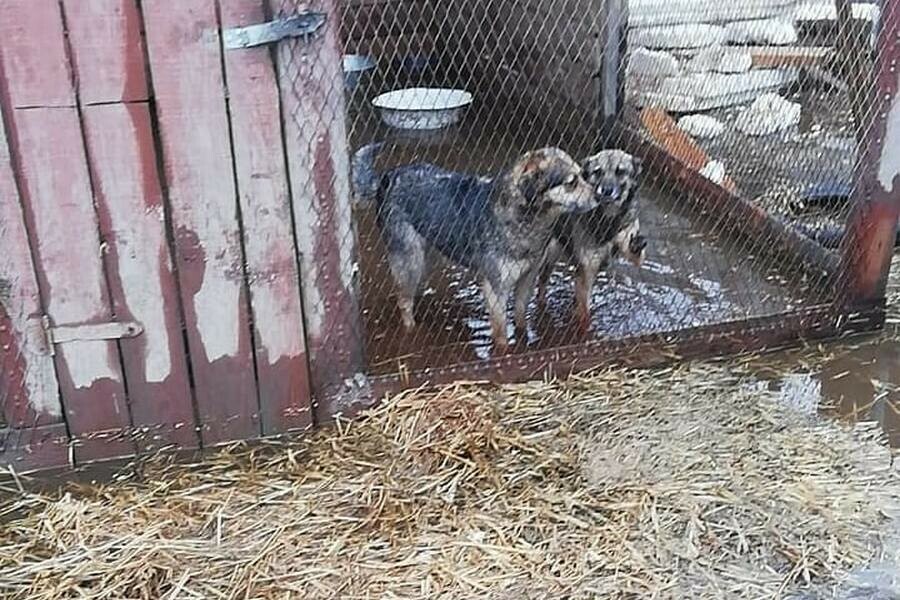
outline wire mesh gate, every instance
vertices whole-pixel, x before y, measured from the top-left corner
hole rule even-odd
[[[155,390],[127,342],[117,342],[129,402],[127,419],[97,407],[106,422],[93,428],[72,406],[78,388],[58,390],[55,374],[67,361],[29,348],[22,315],[41,314],[45,267],[21,234],[0,273],[25,273],[4,296],[2,397],[8,448],[26,449],[32,465],[60,464],[94,430],[161,432],[162,440],[185,448],[303,427],[364,405],[387,389],[464,378],[513,379],[580,368],[615,360],[643,365],[680,356],[746,350],[877,327],[896,220],[898,4],[749,0],[728,4],[648,0],[490,1],[373,0],[321,1],[196,0],[172,11],[155,2],[91,0],[95,14],[119,10],[138,19],[147,71],[149,82],[117,88],[79,62],[79,11],[72,2],[60,23],[74,44],[61,59],[78,75],[70,111],[81,116],[93,186],[103,188],[103,156],[91,134],[120,122],[99,107],[122,100],[146,111],[148,153],[160,163],[161,187],[136,191],[159,198],[165,248],[176,264],[161,292],[166,310],[179,314],[185,347],[171,351],[185,369],[165,411],[153,406]],[[8,82],[6,123],[14,123],[18,147],[30,117],[49,108],[17,98],[14,81]],[[111,279],[112,317],[128,317],[132,292]],[[238,331],[236,352],[210,353],[208,332]],[[0,176],[3,184],[32,204],[26,173]],[[50,404],[34,412],[36,381],[49,385]],[[36,219],[7,202],[2,215],[9,223]],[[100,228],[118,217],[99,202]],[[96,447],[76,461],[116,455]],[[266,20],[278,25],[251,34],[245,28]],[[252,35],[271,36],[269,47],[253,45]],[[129,153],[127,139],[106,154]],[[204,288],[212,276],[218,295]]]
[[[897,10],[894,4],[750,0],[734,3],[623,1],[348,2],[343,5],[341,22],[345,53],[362,66],[347,96],[351,148],[384,141],[377,172],[423,160],[454,173],[499,176],[527,151],[556,145],[580,162],[602,150],[619,149],[642,160],[641,173],[627,173],[637,187],[637,210],[618,223],[620,232],[637,231],[648,241],[642,266],[629,265],[627,249],[606,261],[590,291],[588,318],[578,316],[585,261],[565,256],[554,267],[545,291],[537,284],[527,310],[527,327],[515,333],[509,303],[511,352],[499,354],[480,280],[502,253],[471,266],[463,246],[478,247],[484,230],[453,202],[479,203],[477,192],[430,184],[437,199],[407,199],[424,192],[414,178],[394,175],[396,184],[355,207],[361,270],[362,322],[369,368],[381,383],[401,385],[467,376],[532,377],[554,364],[559,373],[616,358],[645,363],[680,355],[759,348],[795,339],[870,328],[878,321],[877,286],[860,280],[886,269],[897,209],[884,210],[892,176],[875,179],[875,170],[890,161],[883,137],[896,86]],[[425,117],[392,124],[404,110],[445,108],[455,101],[451,91],[395,99],[384,92],[422,87],[468,91],[474,97],[457,123],[426,131]],[[395,296],[416,267],[415,245],[401,243],[408,226],[439,256],[417,290],[414,327],[404,328]],[[579,218],[595,239],[582,239],[576,253],[617,252],[613,232],[598,233],[597,212]],[[519,237],[549,235],[534,218]],[[598,203],[610,206],[600,190]]]

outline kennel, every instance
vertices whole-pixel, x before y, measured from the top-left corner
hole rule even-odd
[[[462,379],[507,380],[566,373],[610,362],[645,365],[686,357],[749,350],[879,328],[898,215],[900,4],[769,0],[726,3],[646,0],[320,0],[304,3],[282,0],[9,0],[0,5],[0,241],[0,463],[20,471],[90,462],[173,447],[196,448],[308,428],[358,409],[390,390]],[[649,251],[639,269],[614,259],[592,290],[590,323],[574,326],[571,265],[556,265],[544,301],[528,306],[529,330],[513,336],[509,353],[495,354],[481,294],[473,274],[438,256],[417,301],[417,327],[402,329],[375,209],[356,195],[349,160],[356,148],[383,141],[379,170],[421,159],[457,171],[494,176],[526,150],[555,144],[579,159],[603,148],[621,148],[644,160],[638,213]],[[459,121],[433,130],[390,126],[371,99],[386,91],[425,87],[471,93],[471,103],[454,107]]]

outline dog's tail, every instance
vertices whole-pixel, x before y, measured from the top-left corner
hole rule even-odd
[[[357,150],[352,157],[351,166],[352,181],[354,200],[357,205],[367,205],[371,203],[378,192],[380,177],[374,166],[375,161],[384,145],[384,142],[374,142],[366,145]]]

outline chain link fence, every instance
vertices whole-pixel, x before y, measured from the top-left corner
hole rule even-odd
[[[339,9],[346,86],[327,93],[345,94],[350,153],[379,143],[373,174],[354,172],[356,191],[352,222],[338,234],[342,251],[357,259],[361,315],[358,323],[368,369],[375,374],[400,374],[470,364],[508,354],[528,357],[545,350],[589,345],[602,354],[604,345],[657,335],[656,345],[708,327],[744,323],[781,316],[786,320],[823,306],[839,306],[850,287],[846,256],[855,250],[846,233],[874,113],[876,38],[885,16],[877,3],[746,0],[734,3],[641,0],[493,1],[347,0]],[[597,210],[582,216],[543,205],[535,214],[502,214],[503,186],[526,152],[556,146],[584,167],[600,152],[607,170],[581,173],[596,189]],[[526,272],[547,257],[535,248],[562,242],[570,253],[557,254],[544,291],[540,279],[500,283],[497,274],[514,261]],[[514,324],[515,283],[527,286],[526,328]],[[622,204],[619,193],[634,186],[634,204],[609,231],[608,213]],[[639,170],[609,163],[613,148],[641,160]],[[637,234],[647,243],[642,257],[629,256],[629,237]],[[510,350],[498,343],[496,303],[506,308],[501,325]],[[560,223],[581,228],[578,243]],[[596,280],[585,262],[600,261]],[[290,60],[317,62],[295,50]],[[587,314],[578,306],[588,286]],[[443,118],[451,123],[432,128],[431,120]],[[433,167],[408,170],[413,163],[427,163]]]

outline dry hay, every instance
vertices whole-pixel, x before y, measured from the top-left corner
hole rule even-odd
[[[883,558],[885,537],[892,539],[889,515],[900,491],[888,451],[873,428],[854,428],[793,413],[749,385],[728,366],[696,365],[652,372],[610,371],[568,381],[492,388],[459,385],[433,393],[410,392],[390,400],[361,420],[296,441],[249,449],[237,446],[191,466],[158,461],[133,466],[111,484],[70,488],[54,496],[33,494],[9,506],[0,542],[0,596],[20,599],[81,598],[788,598],[803,589],[826,598],[857,569]]]

